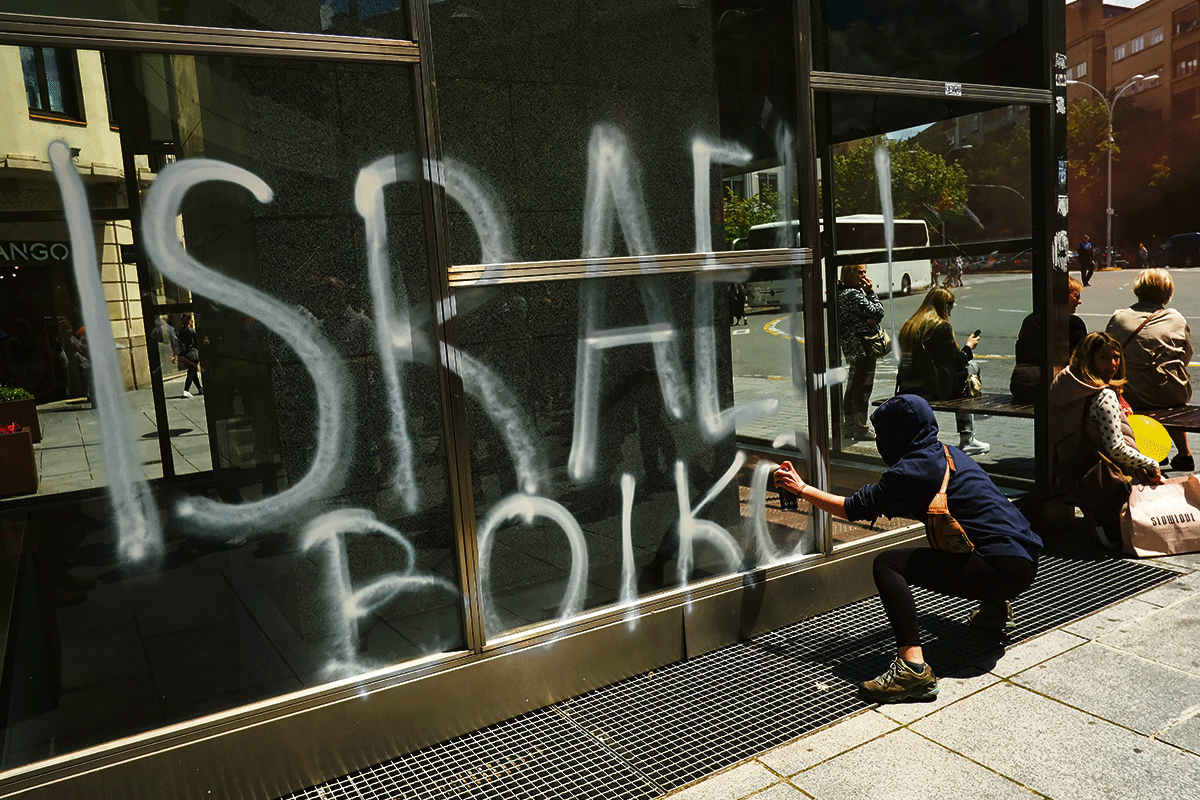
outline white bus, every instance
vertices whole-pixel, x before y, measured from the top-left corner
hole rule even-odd
[[[867,264],[868,274],[877,293],[882,296],[889,294],[908,295],[915,291],[929,288],[932,264],[929,258],[913,259],[905,257],[903,250],[930,246],[928,224],[921,219],[895,219],[894,224],[894,249],[890,284],[887,263]],[[861,214],[838,217],[836,221],[838,252],[842,255],[885,250],[883,215]],[[734,241],[733,250],[749,250],[799,246],[799,233],[795,233],[795,242],[789,243],[780,240],[786,236],[784,221],[754,225],[745,236]],[[747,286],[747,307],[759,307],[783,304],[788,286],[785,280],[751,281]]]

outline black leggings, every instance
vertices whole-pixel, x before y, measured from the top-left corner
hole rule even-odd
[[[1005,556],[982,557],[974,553],[953,553],[923,547],[885,551],[874,559],[873,576],[886,613],[895,633],[898,647],[917,646],[921,644],[915,604],[909,586],[915,585],[940,594],[987,602],[998,602],[1013,599],[1032,584],[1037,572],[1037,564],[1021,557]]]

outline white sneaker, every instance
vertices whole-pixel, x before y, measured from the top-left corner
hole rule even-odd
[[[185,390],[184,390],[182,394],[183,398],[192,398],[193,396],[189,391]]]
[[[990,451],[990,444],[979,440],[973,437],[966,444],[960,445],[960,449],[965,453],[972,456],[985,454]]]

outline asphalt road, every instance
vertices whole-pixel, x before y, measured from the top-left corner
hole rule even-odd
[[[1017,333],[1032,304],[1031,274],[1026,273],[964,275],[965,286],[954,289],[956,301],[951,320],[960,344],[977,328],[983,332],[975,357],[983,360],[985,390],[1007,391]],[[748,314],[748,325],[734,327],[732,333],[733,369],[735,377],[759,377],[782,378],[788,374],[787,337],[791,331],[791,316],[776,308],[755,311]],[[1077,312],[1090,330],[1103,330],[1114,310],[1136,302],[1132,289],[1138,270],[1110,270],[1097,272],[1083,294],[1083,302]],[[1191,320],[1200,314],[1200,269],[1176,269],[1171,271],[1176,289],[1171,305]],[[897,330],[920,305],[921,296],[883,298],[888,330]],[[876,382],[886,384],[894,379],[894,366],[880,361]],[[1194,385],[1200,386],[1200,361],[1194,359],[1191,368]],[[1199,322],[1192,330],[1194,350],[1200,355]]]

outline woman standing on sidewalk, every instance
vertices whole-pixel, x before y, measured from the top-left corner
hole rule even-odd
[[[837,294],[837,311],[840,347],[850,369],[843,393],[843,421],[842,432],[844,438],[865,441],[874,440],[874,435],[868,424],[868,415],[876,368],[876,356],[868,351],[863,338],[877,332],[885,314],[884,308],[873,289],[872,281],[868,278],[866,265],[844,265],[841,270]]]
[[[204,394],[199,377],[199,370],[200,356],[197,345],[198,341],[193,315],[185,314],[183,318],[183,326],[178,335],[182,352],[179,356],[187,370],[183,393],[183,397],[188,398],[193,397],[189,389],[194,382],[196,388],[196,393],[200,395]]]
[[[936,676],[924,660],[916,609],[910,587],[914,585],[946,595],[980,601],[980,608],[970,615],[971,625],[999,631],[1014,626],[1010,602],[1033,583],[1043,542],[1030,528],[1024,516],[1004,497],[986,473],[961,450],[941,445],[933,412],[926,401],[913,395],[900,395],[887,400],[872,415],[878,451],[889,468],[876,483],[864,486],[848,498],[809,487],[786,461],[776,474],[776,483],[828,513],[846,520],[872,520],[880,516],[924,519],[947,471],[946,451],[954,461],[946,488],[949,512],[963,528],[975,548],[968,554],[921,547],[884,551],[874,561],[874,579],[897,642],[898,654],[889,668],[877,678],[859,684],[860,695],[872,702],[932,700],[938,693]]]

